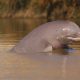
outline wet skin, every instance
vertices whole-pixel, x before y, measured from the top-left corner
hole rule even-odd
[[[75,22],[67,21],[52,21],[54,22],[49,22],[38,27],[31,32],[21,40],[20,41],[12,50],[13,52],[20,53],[32,54],[34,53],[47,52],[47,48],[50,46],[52,46],[53,50],[56,49],[61,49],[65,51],[65,49],[69,49],[68,44],[70,44],[75,41],[79,41],[80,39],[80,29],[77,24],[73,23]]]

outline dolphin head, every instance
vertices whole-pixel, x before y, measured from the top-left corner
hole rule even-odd
[[[64,28],[64,25],[61,31],[61,38],[60,38],[63,43],[68,43],[66,44],[78,41],[80,41],[80,29],[78,25],[72,22],[71,23],[66,25]]]

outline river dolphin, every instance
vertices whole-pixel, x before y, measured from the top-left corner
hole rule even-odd
[[[64,48],[66,46],[67,48],[67,45],[75,41],[80,41],[80,30],[79,26],[75,23],[71,21],[65,20],[57,20],[59,21],[54,21],[43,24],[36,28],[31,32],[27,35],[21,40],[20,41],[17,45],[12,48],[12,51],[18,53],[22,53],[31,54],[36,53],[45,52],[49,49],[53,50],[59,48]]]

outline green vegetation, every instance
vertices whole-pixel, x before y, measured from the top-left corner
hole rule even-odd
[[[0,17],[4,18],[7,17],[16,18],[14,17],[23,18],[37,18],[41,17],[49,19],[73,19],[71,20],[75,19],[79,19],[80,17],[80,0],[0,0]]]

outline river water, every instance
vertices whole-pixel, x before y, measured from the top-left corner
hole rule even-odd
[[[47,20],[39,19],[0,19],[0,80],[80,80],[80,44],[79,42],[75,44],[70,45],[71,47],[75,49],[73,53],[69,53],[69,55],[30,55],[18,54],[9,52],[16,44],[21,39],[36,27],[41,24],[45,23],[46,21]]]

